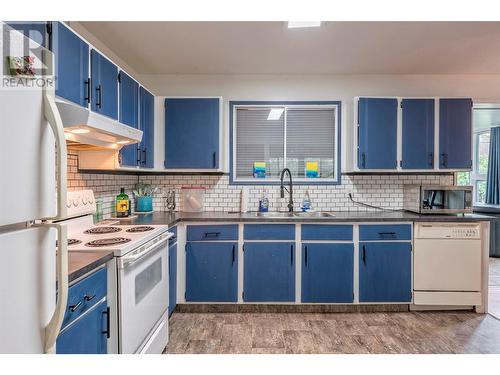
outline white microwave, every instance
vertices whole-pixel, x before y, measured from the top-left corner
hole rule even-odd
[[[472,186],[453,186],[431,185],[404,185],[403,190],[403,209],[421,214],[457,214],[472,213],[473,209],[472,198]]]

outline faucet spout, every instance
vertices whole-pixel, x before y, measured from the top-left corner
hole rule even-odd
[[[285,168],[281,171],[280,178],[280,194],[281,198],[284,198],[284,192],[286,189],[289,194],[289,201],[287,206],[289,211],[289,212],[293,212],[293,206],[294,208],[293,199],[293,184],[291,171],[287,168]],[[287,189],[285,188],[284,183],[284,178],[285,174],[288,174],[289,179],[288,184],[289,182],[289,188]]]

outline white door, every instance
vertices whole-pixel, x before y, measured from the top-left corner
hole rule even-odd
[[[55,308],[56,298],[56,261],[55,252],[56,230],[52,228],[39,228],[32,228],[0,232],[0,333],[0,353],[44,353],[44,330],[50,319]]]
[[[119,290],[119,304],[120,348],[121,353],[129,354],[137,352],[145,342],[156,327],[158,322],[168,309],[168,243],[166,242],[158,245],[144,257],[118,270]]]
[[[0,89],[0,137],[2,144],[0,151],[0,226],[24,222],[31,220],[55,216],[56,212],[55,169],[55,138],[49,125],[44,118],[43,103],[43,89],[36,84],[42,80],[3,80]],[[0,74],[3,78],[6,65],[4,53],[16,56],[22,56],[27,53],[24,47],[26,39],[21,33],[4,30],[4,25],[0,22],[0,52],[2,59],[0,66]]]

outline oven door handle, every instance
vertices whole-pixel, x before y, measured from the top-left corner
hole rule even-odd
[[[154,252],[163,244],[168,242],[168,240],[175,234],[168,232],[165,234],[160,236],[160,239],[150,246],[143,249],[138,252],[134,252],[134,254],[118,258],[118,267],[122,269],[127,267],[145,257]]]

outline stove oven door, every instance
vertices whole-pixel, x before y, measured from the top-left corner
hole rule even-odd
[[[137,353],[154,332],[160,320],[167,310],[168,306],[168,238],[152,245],[148,252],[136,259],[132,256],[127,259],[127,254],[118,260],[119,308],[119,331],[120,353]]]

